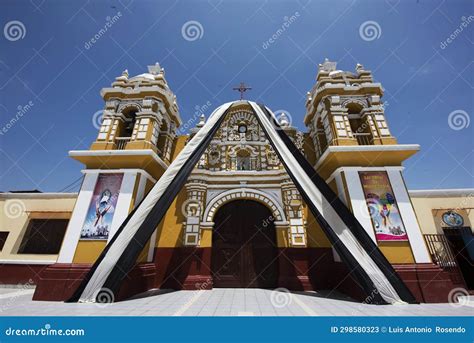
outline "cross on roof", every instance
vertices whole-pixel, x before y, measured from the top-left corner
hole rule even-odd
[[[240,92],[240,100],[243,100],[243,96],[245,91],[250,90],[253,88],[246,86],[244,82],[241,82],[239,86],[238,87],[234,87],[233,90],[236,90]]]

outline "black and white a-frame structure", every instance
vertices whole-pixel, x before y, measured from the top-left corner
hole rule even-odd
[[[281,128],[274,115],[267,107],[248,101],[248,105],[252,108],[265,134],[310,210],[329,239],[338,254],[367,294],[367,302],[379,304],[415,303],[415,298],[400,278],[391,265],[352,213],[319,175]],[[222,123],[232,105],[243,103],[240,101],[223,104],[213,112],[206,123],[188,143],[139,205],[130,213],[113,238],[106,247],[68,302],[93,302],[101,298],[101,292],[112,292],[116,295],[124,278],[134,266],[138,257],[158,224],[162,220],[170,206]]]

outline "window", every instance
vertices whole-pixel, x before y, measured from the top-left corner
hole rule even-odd
[[[247,151],[243,150],[241,150],[237,153],[236,164],[237,170],[251,170],[251,166],[250,155]]]
[[[19,249],[18,254],[58,254],[66,231],[67,225],[69,220],[65,219],[31,219],[29,223]]]
[[[131,137],[135,126],[136,116],[137,111],[130,109],[132,110],[124,111],[124,114],[123,112],[125,118],[124,125],[122,130],[121,137]]]
[[[373,145],[373,139],[370,127],[367,121],[367,117],[363,118],[362,119],[361,112],[363,109],[362,105],[355,103],[349,103],[347,106],[348,111],[349,123],[354,137],[357,141],[359,145]]]
[[[3,248],[9,233],[10,232],[0,232],[0,250],[1,252]]]

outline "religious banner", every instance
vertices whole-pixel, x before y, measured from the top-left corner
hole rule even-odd
[[[109,174],[99,174],[98,178],[81,233],[81,239],[86,240],[107,240],[111,226],[120,190],[123,177],[123,174],[117,173],[113,173]]]
[[[378,241],[406,241],[408,238],[390,182],[387,173],[383,171],[375,172],[359,172],[363,190],[373,226],[374,226],[376,237]]]

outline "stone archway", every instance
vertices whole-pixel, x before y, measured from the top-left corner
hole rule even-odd
[[[210,224],[212,225],[214,217],[218,209],[225,204],[233,200],[244,199],[253,200],[262,204],[268,207],[272,214],[275,222],[286,222],[286,218],[285,213],[281,205],[267,194],[256,189],[246,188],[239,188],[222,192],[210,201],[205,210],[203,217],[204,222],[202,226],[210,226],[204,224]]]

